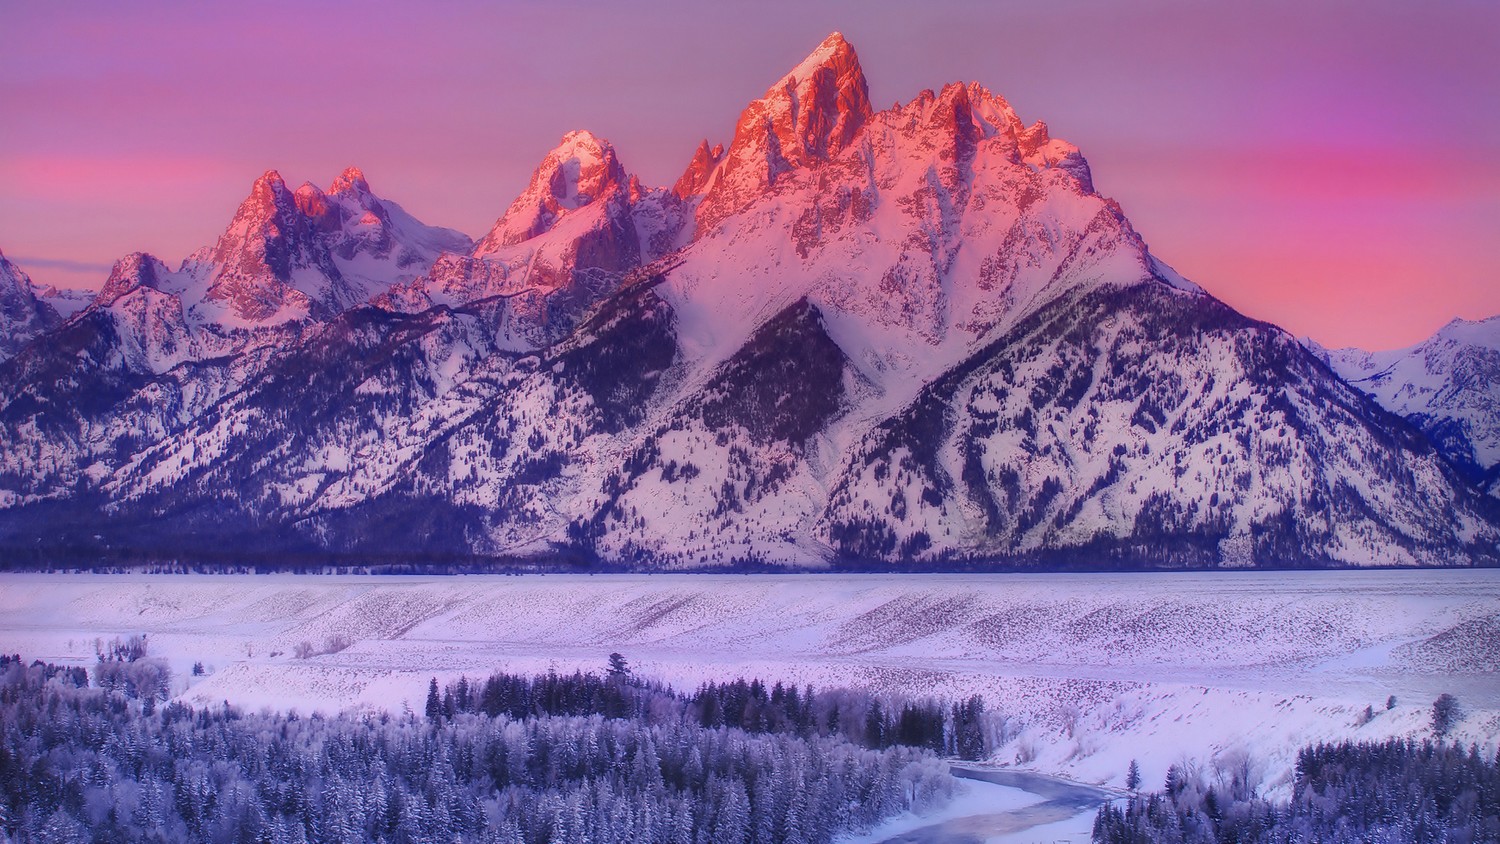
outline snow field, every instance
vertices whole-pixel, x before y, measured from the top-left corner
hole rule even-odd
[[[1500,688],[1494,632],[1500,623],[1500,571],[1259,572],[1104,575],[573,575],[466,577],[0,575],[0,650],[51,661],[91,665],[95,640],[146,632],[152,653],[171,662],[180,700],[302,710],[421,708],[429,678],[481,677],[493,672],[600,671],[611,651],[624,653],[638,672],[688,689],[706,680],[754,676],[824,687],[844,685],[951,698],[983,693],[992,712],[996,762],[1118,787],[1131,759],[1139,759],[1146,785],[1160,782],[1170,764],[1188,765],[1210,778],[1246,771],[1268,791],[1286,788],[1297,748],[1321,740],[1427,737],[1431,701],[1445,690],[1459,697],[1464,716],[1453,737],[1491,748],[1500,740]],[[210,670],[206,677],[190,676],[197,660]],[[299,660],[299,645],[315,653]]]

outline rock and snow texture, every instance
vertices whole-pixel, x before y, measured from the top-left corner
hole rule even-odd
[[[228,228],[205,258],[207,288],[194,310],[202,310],[205,320],[230,325],[256,325],[313,318],[322,320],[364,302],[398,282],[408,281],[426,272],[441,253],[466,250],[470,241],[459,233],[421,225],[394,204],[375,197],[358,168],[349,168],[336,179],[327,193],[310,183],[290,191],[276,171],[269,171],[257,180]]]
[[[474,246],[408,222],[349,171],[326,193],[263,176],[218,244],[174,272],[145,255],[123,259],[97,302],[0,371],[0,538],[19,548],[59,542],[88,554],[123,548],[186,555],[328,553],[569,558],[657,568],[745,563],[1170,565],[1475,564],[1500,556],[1496,505],[1449,465],[1422,434],[1350,387],[1278,328],[1243,318],[1154,258],[1115,202],[1097,194],[1082,154],[978,84],[952,84],[876,113],[854,49],[837,33],[744,110],[727,150],[702,144],[673,190],[643,188],[606,142],[584,131],[566,135],[491,231]]]
[[[1481,321],[1453,320],[1431,337],[1407,349],[1371,353],[1357,349],[1325,350],[1309,342],[1309,347],[1355,387],[1367,393],[1388,410],[1403,417],[1422,429],[1461,472],[1493,495],[1500,496],[1500,316]]]
[[[44,299],[39,298],[29,276],[0,253],[0,360],[11,357],[34,338],[56,325],[61,320],[57,310]]]
[[[425,275],[380,297],[381,307],[414,314],[434,305],[459,306],[496,297],[503,299],[504,343],[518,349],[539,347],[564,338],[597,302],[616,291],[628,274],[676,249],[689,214],[681,198],[665,189],[647,190],[621,164],[612,145],[586,131],[574,131],[542,159],[525,190],[470,252],[444,254]]]

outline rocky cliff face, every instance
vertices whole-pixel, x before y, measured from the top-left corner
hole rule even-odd
[[[1184,566],[1465,564],[1497,562],[1497,507],[1410,421],[1388,412],[1279,329],[1242,317],[1154,257],[1116,202],[1097,194],[1084,156],[978,84],[952,84],[876,113],[854,50],[836,33],[743,111],[727,150],[702,144],[672,190],[643,188],[602,138],[574,132],[544,158],[526,189],[475,246],[420,237],[351,171],[325,193],[263,177],[216,248],[174,272],[145,255],[122,260],[96,303],[0,368],[0,539],[17,548],[58,541],[86,551],[199,557],[229,546],[253,555],[354,554],[392,559],[485,555],[663,568],[771,563],[930,566]],[[352,279],[370,262],[398,269],[382,292]]]
[[[55,326],[61,320],[56,310],[38,297],[29,277],[0,253],[0,360],[12,356],[34,338]]]

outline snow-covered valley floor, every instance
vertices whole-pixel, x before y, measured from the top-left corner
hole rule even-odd
[[[518,577],[198,576],[0,574],[0,650],[56,662],[92,664],[96,640],[146,632],[152,653],[171,661],[181,700],[328,711],[350,707],[421,710],[428,680],[511,672],[602,670],[611,651],[624,653],[637,672],[690,688],[704,680],[753,675],[824,687],[847,685],[953,698],[977,692],[1007,717],[996,762],[1119,787],[1130,759],[1138,759],[1148,787],[1159,783],[1171,763],[1195,764],[1208,775],[1246,765],[1267,791],[1284,789],[1298,746],[1324,739],[1428,736],[1432,700],[1443,691],[1458,696],[1463,716],[1453,737],[1494,749],[1500,737],[1500,571],[1494,570],[1033,575],[555,575]],[[299,659],[341,637],[347,648]],[[199,660],[209,673],[190,676]]]

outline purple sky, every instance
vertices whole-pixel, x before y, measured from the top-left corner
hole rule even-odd
[[[587,128],[613,141],[625,166],[651,185],[675,181],[700,138],[727,142],[740,109],[837,28],[859,51],[877,108],[955,80],[978,80],[1083,149],[1101,192],[1117,198],[1157,255],[1240,310],[1328,344],[1387,348],[1413,343],[1454,316],[1477,318],[1500,313],[1500,3],[1476,2],[1026,2],[671,3],[667,2],[195,3],[0,3],[0,248],[42,284],[96,288],[113,260],[128,251],[148,250],[172,263],[216,238],[258,174],[275,167],[291,182],[327,184],[349,163],[363,167],[375,190],[427,221],[481,236],[524,185],[536,163],[568,129]]]

